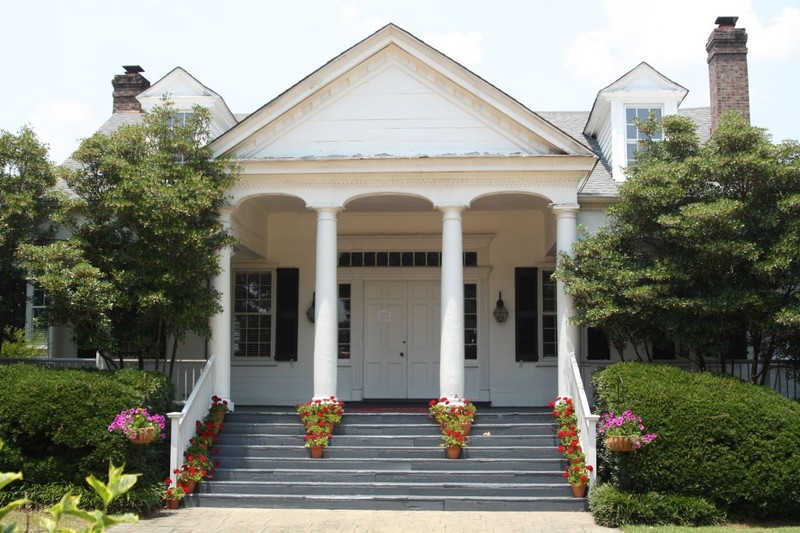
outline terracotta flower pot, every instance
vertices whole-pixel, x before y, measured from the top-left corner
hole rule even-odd
[[[570,458],[569,461],[570,465],[575,465],[580,464],[584,462],[584,459],[582,458]]]
[[[168,499],[167,502],[167,508],[170,509],[178,509],[180,504],[180,500],[176,499]]]
[[[573,493],[573,497],[580,498],[585,497],[587,489],[587,484],[570,484]]]
[[[193,493],[196,487],[197,481],[193,479],[186,479],[182,481],[183,488],[184,487],[185,494],[189,494]]]
[[[461,453],[461,447],[459,446],[449,446],[447,447],[446,448],[447,458],[450,459],[457,459],[460,457]]]
[[[324,450],[325,447],[322,445],[313,445],[309,447],[311,458],[323,458]]]
[[[464,436],[468,436],[469,435],[471,430],[472,424],[473,423],[469,422],[461,425],[462,432]]]

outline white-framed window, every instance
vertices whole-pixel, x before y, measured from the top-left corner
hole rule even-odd
[[[234,278],[234,312],[233,335],[233,357],[252,358],[271,358],[273,350],[273,271],[255,271],[236,271]]]
[[[337,311],[338,319],[338,359],[350,359],[351,355],[351,283],[340,283],[338,286],[338,307]]]
[[[541,341],[542,345],[541,350],[543,357],[557,357],[558,353],[556,281],[551,278],[553,270],[542,269],[540,283],[541,288],[540,293]]]
[[[42,316],[48,304],[48,298],[44,289],[33,284],[29,284],[27,290],[28,300],[26,312],[26,337],[28,342],[35,346],[46,348],[49,344],[49,327],[42,323]]]
[[[635,162],[637,153],[639,149],[639,142],[646,138],[636,125],[636,121],[646,121],[651,112],[657,120],[661,120],[662,116],[662,108],[659,106],[627,106],[625,109],[626,123],[625,127],[626,135],[626,160],[629,164]],[[663,135],[661,129],[652,135],[652,140],[661,140]]]

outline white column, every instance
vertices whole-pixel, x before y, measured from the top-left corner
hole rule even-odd
[[[324,399],[336,394],[337,386],[338,315],[337,308],[338,297],[337,274],[337,208],[333,207],[317,208],[315,311],[315,326],[313,372],[313,399]]]
[[[233,406],[231,399],[231,374],[232,316],[231,307],[232,303],[230,263],[233,250],[227,246],[219,250],[218,255],[219,273],[212,279],[212,285],[220,294],[220,303],[222,310],[211,317],[209,323],[212,334],[209,344],[209,354],[216,357],[214,368],[214,394],[229,401],[229,408]],[[230,230],[230,218],[233,210],[229,208],[223,208],[220,213],[220,221],[226,229]]]
[[[443,213],[441,284],[441,337],[440,360],[440,397],[456,398],[464,398],[464,300],[462,216],[463,206],[448,206],[440,208]]]
[[[557,285],[558,346],[558,396],[567,395],[566,375],[569,370],[569,354],[574,353],[576,358],[580,356],[579,351],[580,330],[578,326],[570,323],[569,319],[575,314],[573,297],[565,293],[563,281],[558,280]],[[563,252],[572,255],[572,245],[577,239],[577,213],[579,209],[579,204],[555,204],[552,208],[557,218],[557,249],[559,253]]]

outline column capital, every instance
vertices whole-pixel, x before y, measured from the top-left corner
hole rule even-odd
[[[580,208],[580,205],[576,203],[562,203],[558,204],[552,203],[548,205],[554,213],[558,218],[565,217],[575,217]]]
[[[461,219],[463,211],[468,207],[465,205],[441,205],[435,207],[442,212],[444,220],[453,219]]]

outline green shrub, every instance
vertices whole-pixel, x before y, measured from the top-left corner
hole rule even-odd
[[[168,471],[169,441],[144,446],[134,445],[118,433],[109,433],[108,426],[119,411],[141,405],[152,412],[163,413],[173,410],[173,387],[165,376],[128,369],[112,372],[102,372],[93,370],[53,369],[21,364],[17,365],[0,365],[0,437],[6,441],[6,449],[0,452],[0,471],[23,471],[25,476],[19,490],[28,490],[33,494],[49,494],[51,484],[85,487],[84,479],[91,474],[100,477],[107,474],[109,461],[125,466],[126,471],[142,474],[139,485],[127,498],[141,498],[136,494],[162,482]],[[34,503],[51,503],[50,497]]]
[[[635,453],[614,453],[600,446],[598,477],[624,491],[639,494],[651,492],[702,497],[735,518],[781,517],[800,518],[800,485],[796,482],[800,464],[800,453],[796,452],[800,436],[800,405],[766,388],[749,384],[727,376],[687,372],[671,366],[636,363],[619,363],[595,374],[593,378],[598,411],[633,409],[643,420],[647,430],[658,433],[659,438]]]
[[[27,358],[43,356],[46,351],[42,348],[29,343],[25,336],[25,329],[9,327],[4,330],[5,341],[0,341],[0,357],[7,358]]]
[[[623,492],[607,484],[601,484],[592,488],[589,497],[589,505],[596,524],[607,527],[619,527],[626,524],[670,525],[697,526],[720,524],[725,517],[724,513],[717,509],[714,505],[699,497],[660,494],[653,492],[642,494],[635,494]]]

